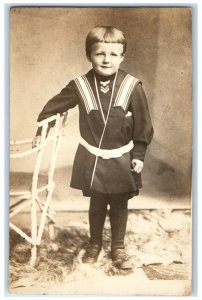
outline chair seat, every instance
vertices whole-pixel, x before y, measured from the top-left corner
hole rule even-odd
[[[32,173],[22,172],[10,172],[10,192],[30,191],[31,191],[32,179],[33,174]],[[41,174],[38,179],[38,188],[42,188],[43,186],[47,185],[48,181],[48,177]]]

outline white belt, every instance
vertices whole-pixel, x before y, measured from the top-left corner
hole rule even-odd
[[[132,139],[128,144],[118,148],[114,149],[109,149],[111,150],[106,149],[102,149],[95,147],[91,145],[83,139],[81,137],[80,144],[82,145],[92,154],[96,156],[102,157],[104,159],[116,158],[120,157],[124,154],[130,151],[134,146]]]

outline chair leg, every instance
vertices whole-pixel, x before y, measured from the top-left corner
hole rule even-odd
[[[36,195],[34,192],[32,196],[31,213],[31,236],[32,240],[31,251],[30,265],[34,267],[36,265],[37,253],[37,212],[36,199]]]
[[[55,239],[54,226],[55,222],[54,218],[55,212],[52,208],[51,206],[52,198],[50,201],[49,208],[46,215],[48,220],[48,227],[47,225],[48,229],[49,237],[52,241],[53,240]],[[41,203],[39,198],[37,198],[37,203],[41,211],[42,214],[43,210],[44,206]]]
[[[32,267],[35,267],[37,262],[37,246],[36,245],[32,245],[31,248],[31,257],[29,263]]]
[[[51,201],[52,194],[54,189],[54,184],[52,184],[52,185],[48,191],[47,192],[46,202],[45,203],[41,217],[41,219],[38,232],[37,241],[37,245],[40,245],[42,236],[43,234],[45,224],[48,211],[50,201]]]

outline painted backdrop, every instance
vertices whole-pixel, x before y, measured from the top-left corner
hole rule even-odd
[[[47,101],[56,94],[72,79],[88,71],[91,66],[85,57],[85,49],[84,44],[87,33],[96,25],[112,25],[124,31],[128,42],[126,57],[121,67],[141,79],[147,96],[155,133],[152,143],[148,149],[143,176],[144,188],[141,195],[149,197],[151,206],[156,199],[161,198],[168,202],[177,200],[190,202],[191,184],[192,130],[192,61],[191,44],[192,38],[191,9],[185,8],[71,8],[26,7],[10,9],[10,139],[26,139],[34,136],[36,129],[36,120],[39,113]],[[79,138],[78,127],[78,110],[74,109],[69,113],[67,129],[67,133],[63,140],[57,164],[56,177],[56,192],[58,200],[80,195],[68,187],[74,155]],[[22,164],[18,162],[11,165],[12,170],[19,171],[30,171],[30,162]]]

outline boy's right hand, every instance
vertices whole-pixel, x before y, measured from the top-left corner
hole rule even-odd
[[[41,141],[41,136],[35,136],[32,142],[32,148],[34,148],[40,145]]]

